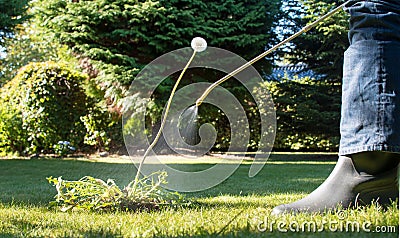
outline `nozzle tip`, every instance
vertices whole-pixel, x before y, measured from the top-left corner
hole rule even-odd
[[[205,50],[206,50],[207,46],[207,44],[206,40],[200,37],[195,37],[191,42],[191,46],[193,50],[197,52],[201,52]]]
[[[197,100],[195,105],[197,106],[195,107],[199,107],[202,103],[202,101],[201,100]]]

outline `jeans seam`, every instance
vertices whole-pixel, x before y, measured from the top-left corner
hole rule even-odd
[[[339,155],[348,155],[357,153],[361,152],[370,151],[383,151],[399,153],[400,151],[400,146],[395,145],[379,144],[372,144],[368,145],[365,145],[354,147],[342,149],[339,150]]]
[[[384,69],[382,60],[383,52],[381,45],[378,42],[378,57],[379,63],[378,61],[379,66],[378,81],[378,96],[377,119],[378,124],[379,144],[383,144],[384,140],[384,122],[385,106],[382,102],[382,94],[384,93],[385,83],[385,78],[381,75],[384,75]]]

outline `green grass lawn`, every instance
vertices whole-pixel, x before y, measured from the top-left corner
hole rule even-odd
[[[286,215],[273,218],[270,214],[273,207],[280,204],[294,201],[304,196],[318,186],[329,174],[335,163],[332,155],[309,154],[274,154],[259,174],[252,179],[247,176],[250,165],[249,161],[243,163],[231,177],[216,187],[200,192],[186,194],[187,198],[197,202],[189,208],[167,209],[149,212],[126,212],[106,213],[77,211],[64,213],[47,206],[56,193],[55,188],[47,183],[46,177],[50,176],[57,177],[62,175],[64,179],[75,180],[87,175],[104,179],[113,178],[119,186],[126,185],[135,175],[135,167],[126,159],[115,158],[98,160],[88,159],[41,159],[37,160],[17,159],[0,159],[0,237],[189,237],[280,237],[284,236],[305,237],[399,237],[399,211],[395,204],[387,209],[372,205],[367,207],[337,213]],[[208,167],[214,162],[212,158],[205,158],[194,163],[181,163],[168,156],[167,162],[182,170],[201,170]],[[391,232],[377,232],[384,230]]]

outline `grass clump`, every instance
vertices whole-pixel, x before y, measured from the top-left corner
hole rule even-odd
[[[50,177],[47,178],[48,182],[56,187],[57,193],[55,200],[50,202],[51,207],[58,207],[63,212],[71,210],[106,211],[130,211],[157,210],[166,207],[172,207],[187,206],[191,204],[182,195],[176,192],[170,192],[161,186],[166,183],[166,172],[156,172],[141,179],[132,181],[127,186],[122,189],[110,178],[107,181],[89,176],[85,176],[76,181],[71,181],[65,180],[60,177],[56,178]]]

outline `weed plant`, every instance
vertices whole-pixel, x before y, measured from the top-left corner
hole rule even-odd
[[[61,211],[78,210],[103,211],[130,211],[157,210],[166,207],[172,207],[187,206],[191,203],[185,200],[183,196],[176,192],[170,192],[161,186],[166,183],[166,172],[155,172],[138,180],[130,182],[127,186],[122,189],[110,178],[106,181],[89,176],[85,176],[76,181],[71,181],[65,180],[60,177],[56,178],[50,177],[47,178],[48,182],[56,187],[57,193],[55,200],[50,202],[51,207],[59,207]]]

